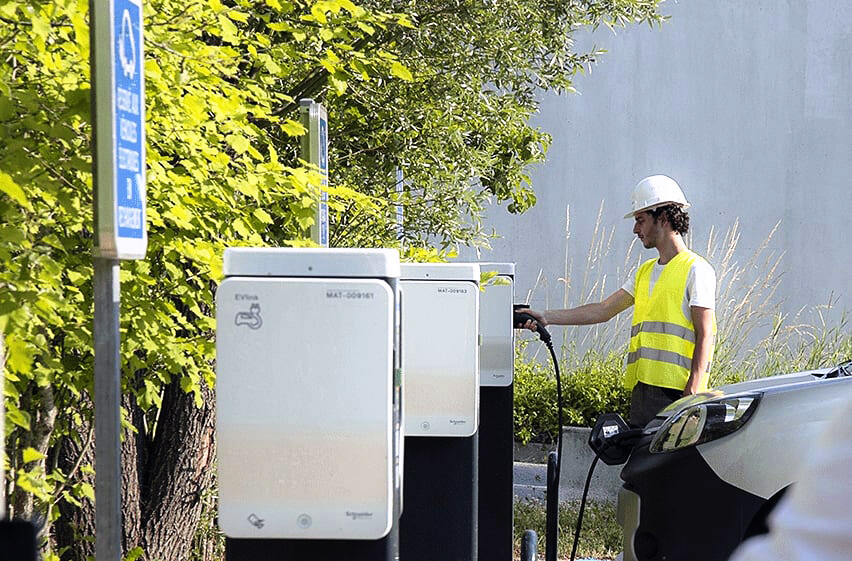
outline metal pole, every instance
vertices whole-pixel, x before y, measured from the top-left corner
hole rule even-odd
[[[95,257],[94,262],[94,367],[95,405],[95,459],[96,479],[95,492],[96,514],[96,561],[121,561],[121,483],[120,436],[120,337],[119,325],[120,295],[119,261]]]
[[[559,503],[558,494],[559,481],[557,471],[557,452],[551,452],[548,455],[547,476],[546,515],[545,546],[545,553],[546,561],[557,561],[558,557],[557,546],[558,548],[558,507]]]

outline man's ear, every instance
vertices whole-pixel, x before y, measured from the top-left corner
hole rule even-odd
[[[660,212],[658,216],[654,218],[655,222],[661,226],[668,226],[671,230],[671,223],[669,222],[667,213],[664,211]]]

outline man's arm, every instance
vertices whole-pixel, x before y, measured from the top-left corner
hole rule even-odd
[[[536,318],[539,323],[544,326],[551,325],[586,325],[600,323],[607,321],[622,311],[634,304],[633,296],[623,289],[620,289],[601,302],[588,304],[569,309],[561,309],[547,310],[539,312],[527,309],[523,310]],[[523,327],[534,330],[536,326],[535,322],[530,321]]]
[[[684,390],[683,395],[691,395],[699,392],[706,380],[708,363],[713,342],[713,335],[712,328],[714,311],[709,308],[690,306],[691,316],[694,327],[696,340],[692,360],[691,372]]]

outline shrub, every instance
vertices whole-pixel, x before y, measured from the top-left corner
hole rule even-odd
[[[563,421],[566,425],[581,426],[592,426],[599,415],[606,412],[616,412],[626,416],[629,404],[629,393],[623,386],[623,353],[613,351],[604,355],[592,351],[587,353],[580,359],[566,359],[560,361],[560,365],[563,394]],[[523,443],[553,440],[557,434],[557,414],[556,381],[550,361],[546,364],[530,358],[525,352],[528,341],[519,341],[516,349],[515,368],[514,419],[515,438]]]

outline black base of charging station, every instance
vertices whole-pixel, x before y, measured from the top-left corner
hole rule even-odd
[[[395,526],[389,535],[380,540],[303,540],[281,539],[226,539],[225,561],[307,561],[396,561],[400,560],[398,545],[398,530]]]
[[[484,561],[513,561],[513,463],[514,459],[513,420],[513,385],[502,387],[480,387],[479,466],[479,529],[479,544],[478,548],[479,558]]]
[[[0,561],[36,561],[37,557],[37,531],[35,526],[29,522],[20,520],[0,520]]]
[[[406,437],[404,450],[403,511],[400,521],[400,554],[403,561],[473,561],[477,560],[478,462],[478,433],[470,437]]]

